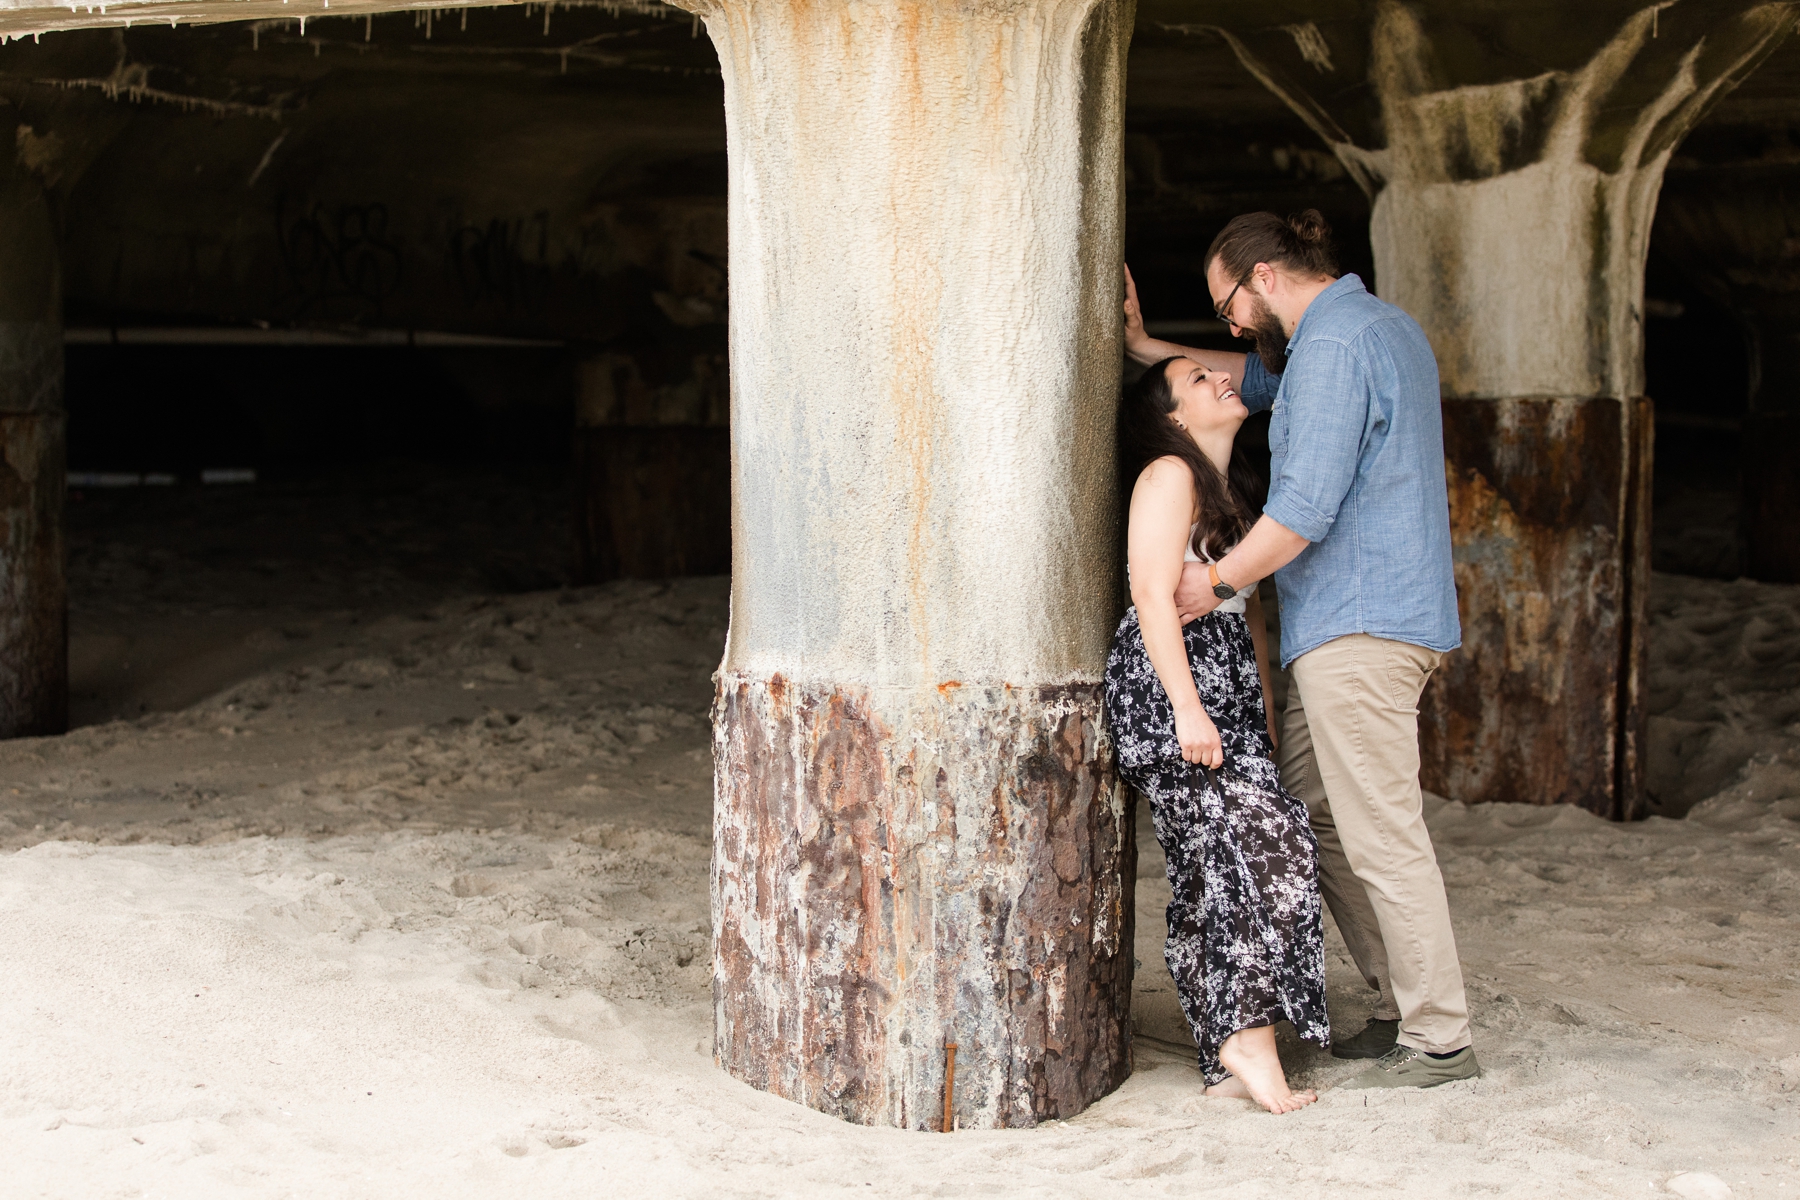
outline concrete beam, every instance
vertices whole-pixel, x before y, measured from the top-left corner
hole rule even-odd
[[[527,0],[458,0],[400,3],[389,0],[146,0],[108,0],[104,3],[66,0],[18,0],[0,7],[0,35],[10,40],[53,32],[90,28],[127,28],[137,25],[196,25],[243,21],[303,22],[310,19],[413,11],[423,19],[444,19],[439,15],[463,9],[514,6]],[[624,11],[663,12],[669,7],[652,0],[557,0],[557,7],[589,6]],[[132,90],[131,80],[121,80],[121,90]]]

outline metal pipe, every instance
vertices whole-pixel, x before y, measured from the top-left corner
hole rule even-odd
[[[553,349],[565,345],[559,340],[429,331],[397,330],[266,329],[250,327],[80,327],[64,329],[64,344],[85,345],[346,346],[350,347],[403,346],[422,348],[512,348]]]

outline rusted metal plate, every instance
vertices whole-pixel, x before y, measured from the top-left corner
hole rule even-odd
[[[717,1061],[744,1082],[851,1121],[930,1130],[942,1122],[946,1041],[958,1043],[953,1111],[962,1127],[1023,1126],[1072,1115],[1117,1086],[1129,1073],[1135,845],[1129,804],[1105,740],[1099,683],[1021,688],[944,686],[927,692],[794,685],[783,678],[721,673],[715,709],[714,979]]]
[[[1446,459],[1463,648],[1448,657],[1420,703],[1424,786],[1463,802],[1571,803],[1620,820],[1641,812],[1642,687],[1648,550],[1651,408],[1647,400],[1524,398],[1444,401]]]
[[[1648,713],[1646,706],[1650,611],[1652,508],[1655,432],[1654,405],[1649,397],[1636,397],[1626,401],[1629,425],[1626,441],[1627,467],[1624,525],[1625,611],[1628,623],[1624,633],[1616,785],[1610,810],[1604,814],[1616,820],[1630,820],[1648,815],[1646,786]]]
[[[582,426],[575,429],[577,579],[586,584],[616,578],[655,578],[726,573],[730,568],[729,435],[723,427],[673,426]]]
[[[1742,481],[1745,542],[1748,554],[1747,573],[1754,579],[1773,582],[1800,582],[1800,412],[1754,412],[1747,415],[1744,426]]]
[[[67,612],[64,564],[65,425],[61,412],[0,412],[0,738],[62,733],[67,725]]]

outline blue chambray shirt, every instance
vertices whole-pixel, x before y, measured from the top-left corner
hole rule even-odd
[[[1288,345],[1288,369],[1278,377],[1265,371],[1256,353],[1249,353],[1239,395],[1253,412],[1270,408],[1271,486],[1265,514],[1312,543],[1275,575],[1280,601],[1280,657],[1283,665],[1335,638],[1361,632],[1445,652],[1462,644],[1452,563],[1438,371],[1426,334],[1406,312],[1371,295],[1357,275],[1346,274],[1321,293],[1306,310]]]

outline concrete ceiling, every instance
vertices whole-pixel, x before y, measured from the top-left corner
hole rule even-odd
[[[24,6],[0,10],[0,32],[16,37],[48,28],[71,30],[0,56],[0,80],[15,89],[27,81],[103,91],[142,101],[194,102],[211,110],[275,115],[296,111],[319,89],[342,77],[380,73],[523,81],[553,77],[592,84],[599,76],[667,74],[694,79],[717,75],[716,59],[698,23],[686,12],[645,0],[408,9],[356,0],[288,4],[273,0],[166,0],[161,4]],[[1146,0],[1137,7],[1129,96],[1134,117],[1154,119],[1179,115],[1228,124],[1268,120],[1286,108],[1242,66],[1227,39],[1234,39],[1272,69],[1300,82],[1360,145],[1379,136],[1374,97],[1368,81],[1372,19],[1379,4],[1360,0],[1269,0],[1247,21],[1241,5],[1209,0]],[[1578,5],[1540,0],[1435,0],[1414,4],[1432,41],[1431,86],[1476,86],[1579,68],[1627,19],[1647,9],[1642,0],[1588,0]],[[1743,0],[1687,0],[1659,11],[1657,38],[1638,55],[1634,74],[1652,75],[1719,33],[1722,24],[1756,6]],[[1800,51],[1784,46],[1719,113],[1724,120],[1785,120],[1800,101]],[[179,19],[185,27],[174,30],[151,17]]]
[[[224,303],[225,291],[273,294],[279,238],[252,254],[243,234],[288,227],[296,213],[373,213],[440,259],[472,235],[505,243],[491,292],[503,297],[521,264],[588,283],[583,328],[592,328],[622,272],[643,265],[629,244],[647,218],[623,210],[664,197],[723,197],[722,87],[711,42],[689,14],[656,3],[523,5],[401,10],[355,3],[170,0],[159,5],[10,8],[0,13],[0,31],[52,24],[86,26],[0,46],[0,92],[18,123],[19,159],[48,184],[68,234],[65,262],[70,298],[134,310],[152,295],[227,319],[369,319],[331,307]],[[1366,199],[1315,130],[1242,65],[1244,52],[1297,81],[1343,133],[1362,144],[1381,136],[1368,70],[1374,3],[1268,0],[1246,21],[1243,7],[1210,0],[1144,0],[1130,56],[1127,161],[1133,259],[1150,284],[1191,277],[1198,230],[1246,208],[1321,206],[1344,236],[1346,265],[1367,272]],[[1613,0],[1434,0],[1414,5],[1431,37],[1433,86],[1468,86],[1575,69],[1644,4]],[[1682,145],[1673,170],[1708,170],[1796,155],[1787,131],[1800,122],[1800,40],[1783,43]],[[1686,1],[1661,10],[1643,69],[1663,70],[1750,6],[1738,0]],[[542,324],[499,301],[474,324],[531,333]],[[120,281],[137,272],[145,281],[135,293]],[[143,20],[175,13],[180,28]]]

